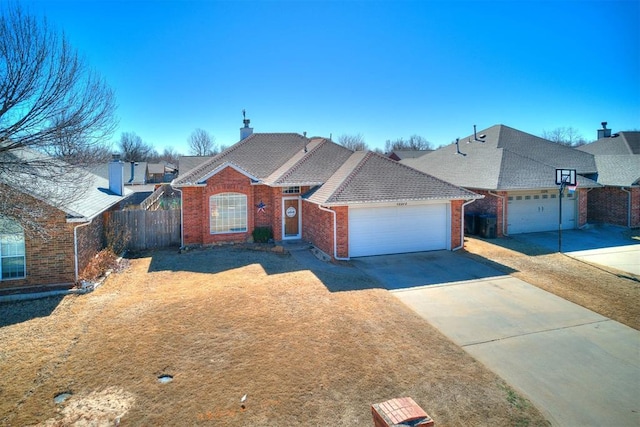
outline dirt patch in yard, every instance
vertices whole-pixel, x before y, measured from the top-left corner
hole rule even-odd
[[[506,238],[487,240],[465,237],[465,249],[463,253],[478,261],[486,263],[524,281],[640,331],[640,277],[611,268],[581,261],[560,253],[549,253],[548,249],[524,243],[516,239]],[[629,233],[630,238],[637,236],[638,230],[634,233]]]
[[[160,251],[133,259],[129,269],[111,276],[101,288],[85,296],[66,296],[48,315],[25,320],[24,314],[0,329],[0,425],[124,425],[307,426],[372,426],[370,404],[410,395],[440,425],[548,425],[537,409],[517,395],[499,378],[443,336],[388,292],[363,283],[370,280],[354,271],[344,276],[345,286],[339,286],[340,275],[332,274],[330,287],[290,256],[228,248],[215,248],[178,254],[174,251]],[[0,304],[1,314],[11,316],[14,310],[29,310],[29,303]],[[63,392],[71,394],[63,403],[56,403],[53,398]],[[173,381],[163,384],[157,380],[161,375],[172,375]],[[78,413],[93,414],[90,421]],[[330,289],[348,289],[333,293]]]

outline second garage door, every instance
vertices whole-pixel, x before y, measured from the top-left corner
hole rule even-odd
[[[549,231],[554,231],[558,229],[559,216],[559,201],[556,193],[521,192],[523,193],[509,193],[508,202],[508,233],[512,234],[536,232]],[[575,229],[576,199],[575,194],[569,193],[563,196],[562,205],[562,229]]]
[[[366,207],[349,207],[349,256],[354,257],[435,250],[447,249],[449,238],[449,204],[432,204],[400,206]]]

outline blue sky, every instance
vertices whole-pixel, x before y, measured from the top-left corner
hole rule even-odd
[[[438,146],[471,134],[475,123],[479,130],[500,123],[534,134],[560,127],[575,127],[586,139],[594,139],[601,121],[607,121],[614,131],[640,129],[640,2],[634,1],[262,1],[90,1],[22,0],[23,7],[44,16],[60,30],[117,92],[119,128],[112,140],[118,140],[120,132],[133,131],[160,150],[170,146],[187,155],[187,138],[194,129],[203,128],[215,136],[217,144],[230,145],[238,141],[244,108],[255,132],[297,132],[323,136],[360,133],[371,147],[384,147],[385,140],[419,134]]]

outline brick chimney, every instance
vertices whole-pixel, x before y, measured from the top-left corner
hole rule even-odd
[[[246,111],[244,110],[242,111],[243,117],[243,122],[244,126],[240,130],[240,140],[243,140],[253,134],[253,128],[249,127],[250,121],[250,120],[246,118]]]
[[[109,176],[109,190],[113,193],[119,196],[123,196],[124,192],[124,163],[120,159],[120,154],[112,154],[112,160],[109,164],[109,170],[108,168]]]
[[[602,128],[603,129],[598,129],[597,134],[598,139],[611,137],[611,129],[609,129],[605,126],[607,126],[607,122],[601,122]]]

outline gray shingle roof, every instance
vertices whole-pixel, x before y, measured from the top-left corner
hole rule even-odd
[[[178,165],[179,177],[187,173],[198,166],[209,160],[215,156],[181,156],[178,160]]]
[[[338,205],[364,203],[429,200],[473,199],[482,197],[471,192],[399,163],[382,155],[372,152],[357,151],[352,154],[325,184],[308,196],[308,200],[314,203],[326,205]]]
[[[27,160],[32,164],[42,163],[39,171],[34,174],[19,168],[12,170],[5,169],[0,176],[0,181],[19,191],[42,201],[66,213],[69,220],[76,220],[85,221],[91,219],[119,202],[133,192],[125,188],[123,197],[110,192],[108,179],[79,168],[75,168],[60,160],[55,160],[27,148],[4,153],[3,156]]]
[[[183,174],[172,183],[176,186],[186,186],[199,184],[215,169],[226,162],[233,164],[246,171],[251,175],[263,180],[267,178],[308,144],[310,140],[298,134],[292,133],[255,133],[234,145],[188,172]]]
[[[301,157],[291,164],[284,164],[288,168],[284,171],[277,171],[271,185],[286,186],[317,185],[326,182],[340,167],[351,155],[353,151],[342,146],[325,139],[321,139],[312,141],[308,148],[308,152]]]
[[[596,155],[595,158],[598,169],[598,183],[609,186],[618,186],[622,187],[636,185],[640,185],[640,155]]]
[[[579,150],[592,154],[615,155],[640,155],[640,131],[627,131],[623,132],[620,132],[614,136],[606,138],[601,138],[594,142],[577,148]]]
[[[462,187],[493,190],[555,188],[555,168],[577,169],[578,174],[594,174],[597,169],[592,155],[522,132],[504,125],[496,125],[476,133],[483,136],[482,141],[475,141],[473,135],[459,139],[459,150],[461,154],[457,154],[456,144],[448,145],[418,158],[402,160],[402,163]],[[579,185],[588,186],[598,186],[595,182],[585,178],[579,178]]]

